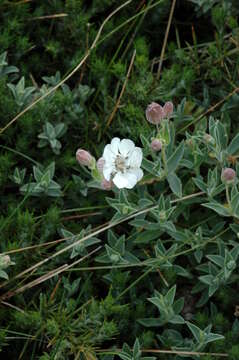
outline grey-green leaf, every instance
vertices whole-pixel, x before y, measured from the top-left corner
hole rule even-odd
[[[177,168],[183,156],[184,152],[184,142],[182,141],[178,147],[176,149],[173,154],[169,157],[167,165],[168,165],[168,172],[169,174],[176,171],[174,170],[178,169]]]
[[[232,140],[229,145],[227,149],[227,153],[230,155],[232,155],[236,153],[239,149],[239,132]]]
[[[180,179],[175,173],[172,173],[167,176],[167,180],[169,184],[170,188],[176,196],[181,197],[182,197],[182,183]]]
[[[213,202],[209,203],[202,204],[202,206],[203,206],[213,210],[219,214],[219,215],[224,216],[231,216],[231,215],[228,209],[224,206],[219,203]]]

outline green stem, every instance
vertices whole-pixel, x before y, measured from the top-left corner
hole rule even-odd
[[[39,163],[30,157],[18,151],[8,147],[9,146],[0,145],[0,147],[16,154],[24,158],[38,166],[41,164]]]
[[[165,149],[165,145],[163,145],[161,151],[163,164],[164,166],[165,175],[167,176],[168,169],[167,165],[167,161]]]
[[[122,292],[119,294],[115,300],[116,301],[120,300],[118,299],[120,298],[133,287],[139,282],[153,270],[156,268],[153,267],[151,267],[138,278],[128,287]]]
[[[227,184],[226,185],[226,197],[229,208],[231,211],[231,203],[230,199],[229,188]]]
[[[28,198],[30,195],[28,191],[27,191],[23,199],[19,204],[5,220],[2,225],[0,229],[0,234],[6,226],[7,225],[9,224],[10,220],[14,217],[17,212],[25,202]]]

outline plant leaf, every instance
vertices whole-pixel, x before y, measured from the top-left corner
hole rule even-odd
[[[184,152],[184,142],[182,141],[179,146],[178,146],[174,152],[169,158],[167,163],[168,167],[168,174],[175,172],[183,156]]]
[[[181,197],[182,197],[182,183],[180,179],[175,173],[172,173],[167,176],[167,180],[171,189],[176,196]]]

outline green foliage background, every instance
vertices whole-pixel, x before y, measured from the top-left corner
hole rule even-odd
[[[204,273],[208,255],[216,254],[225,255],[225,248],[238,245],[238,218],[223,217],[208,208],[199,205],[207,199],[194,199],[178,203],[172,220],[178,231],[190,230],[188,242],[182,245],[178,239],[159,229],[144,232],[144,227],[126,221],[91,239],[84,245],[55,257],[33,271],[16,279],[16,275],[40,261],[46,259],[95,228],[110,221],[121,203],[128,204],[123,215],[127,215],[131,205],[137,210],[144,206],[139,200],[145,198],[149,205],[158,202],[161,194],[168,195],[172,193],[166,183],[148,180],[148,185],[139,185],[138,191],[120,194],[107,193],[92,185],[90,172],[76,163],[75,153],[78,148],[88,149],[97,159],[101,156],[105,145],[115,136],[132,139],[141,147],[140,139],[151,139],[153,128],[145,119],[145,109],[150,102],[174,101],[175,115],[172,121],[178,144],[185,137],[189,160],[200,150],[193,145],[196,130],[208,131],[206,117],[198,118],[212,106],[225,99],[209,113],[223,124],[230,140],[235,137],[239,129],[238,115],[239,31],[238,19],[239,5],[238,0],[177,0],[159,81],[157,71],[172,1],[145,1],[133,0],[106,23],[96,47],[81,67],[69,80],[23,115],[0,135],[0,151],[1,253],[10,252],[11,259],[15,264],[5,270],[10,279],[2,281],[0,315],[1,357],[8,359],[116,359],[125,342],[122,359],[136,359],[153,354],[139,353],[137,338],[142,349],[193,349],[192,338],[197,338],[190,325],[170,323],[149,327],[143,325],[142,318],[158,318],[158,310],[150,300],[156,291],[165,296],[170,288],[177,284],[176,298],[184,297],[184,306],[180,313],[184,319],[202,329],[212,324],[212,333],[222,334],[225,338],[208,344],[197,351],[229,353],[232,360],[239,359],[238,333],[239,325],[235,308],[238,304],[238,262],[229,280],[220,286],[212,296],[200,301],[200,290],[191,291]],[[19,112],[58,83],[81,61],[93,42],[104,19],[124,1],[108,0],[82,0],[12,1],[0,0],[0,91],[1,129]],[[181,245],[182,253],[171,267],[123,266],[113,256],[116,250],[123,253],[127,265],[154,259],[154,251],[159,236],[167,251],[175,241]],[[192,178],[200,175],[206,179],[209,169],[214,170],[215,160],[204,153],[197,167],[179,169],[184,196],[197,192],[198,188]],[[97,242],[103,247],[71,269],[18,293],[18,289],[52,270],[81,258],[97,247]],[[106,126],[121,91],[134,50],[136,55],[130,76],[118,109],[111,124]],[[45,180],[49,186],[40,189],[40,196],[31,196],[29,183],[35,182],[37,170],[46,175]],[[203,245],[203,254],[192,256],[195,243],[200,237],[196,231],[202,225],[203,239],[216,237],[216,242]],[[228,166],[236,166],[238,150],[227,161]],[[180,359],[180,355],[158,354],[161,359]],[[203,355],[202,360],[217,359],[217,356]],[[40,145],[39,134],[48,135]],[[65,241],[46,244],[67,237]],[[102,349],[111,349],[111,354],[106,354]],[[135,343],[135,353],[130,352]]]

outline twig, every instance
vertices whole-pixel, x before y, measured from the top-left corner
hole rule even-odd
[[[136,54],[136,50],[134,50],[130,63],[127,73],[124,83],[122,87],[122,89],[119,96],[114,108],[113,111],[109,117],[108,122],[107,120],[106,128],[109,127],[114,117],[114,116],[118,109],[120,104],[120,101],[122,97],[126,87],[131,71],[135,58]]]
[[[174,11],[176,2],[176,0],[173,0],[172,3],[170,11],[169,17],[165,34],[163,45],[160,57],[160,59],[157,72],[157,79],[158,81],[160,77],[163,60],[166,48],[167,41],[170,28]]]

